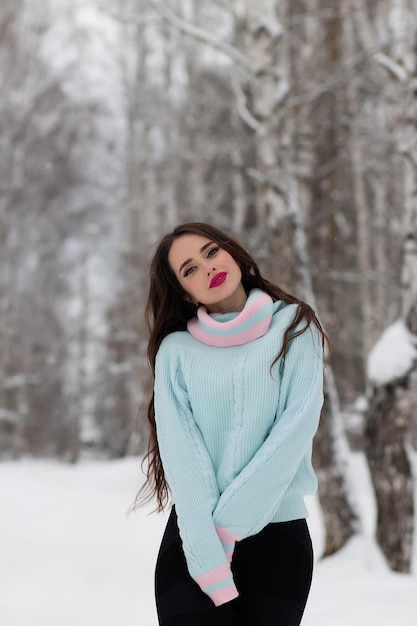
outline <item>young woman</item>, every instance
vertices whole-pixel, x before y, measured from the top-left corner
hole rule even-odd
[[[155,495],[161,511],[171,495],[173,504],[158,556],[155,576],[156,602],[160,626],[294,626],[300,623],[310,588],[313,559],[304,496],[315,491],[317,484],[311,463],[312,440],[318,426],[323,399],[323,349],[327,338],[312,308],[262,277],[253,257],[233,239],[210,224],[190,223],[179,226],[161,240],[152,261],[147,316],[150,329],[148,356],[155,381],[148,413],[150,424],[147,481],[137,500],[143,503]]]

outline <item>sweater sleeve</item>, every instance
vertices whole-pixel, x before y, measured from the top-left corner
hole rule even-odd
[[[214,524],[212,514],[219,497],[219,491],[213,466],[199,429],[193,418],[192,411],[177,356],[162,344],[157,355],[155,373],[155,414],[158,444],[165,475],[175,504],[181,538],[188,568],[192,577],[217,606],[234,599],[238,594],[233,580],[230,564]]]
[[[312,440],[318,426],[323,400],[323,374],[322,351],[319,334],[315,327],[311,327],[289,343],[281,380],[280,391],[275,422],[267,438],[249,462],[225,490],[221,495],[213,514],[213,518],[220,534],[226,537],[224,543],[228,542],[229,557],[233,550],[235,541],[255,534],[268,524],[279,507],[284,495],[288,493],[300,467],[310,463]],[[278,375],[276,367],[272,375]]]

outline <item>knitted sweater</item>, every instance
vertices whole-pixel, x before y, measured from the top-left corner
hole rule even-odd
[[[245,331],[239,345],[219,347],[204,343],[204,337],[197,338],[189,331],[173,332],[164,339],[157,353],[155,375],[155,414],[159,447],[165,474],[176,510],[181,538],[189,572],[217,606],[238,596],[230,566],[235,543],[260,531],[269,523],[304,518],[308,515],[303,496],[316,491],[317,483],[311,464],[312,440],[317,428],[323,400],[323,374],[321,341],[315,325],[289,342],[283,370],[281,357],[270,371],[270,367],[282,345],[284,331],[294,319],[296,305],[271,301],[271,320],[260,336],[245,342]],[[267,296],[258,290],[253,290],[242,312],[210,315],[213,333],[222,336],[234,332],[242,318],[244,327],[248,309],[259,295]]]

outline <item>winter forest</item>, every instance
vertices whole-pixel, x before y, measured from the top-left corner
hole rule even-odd
[[[413,0],[4,0],[0,7],[0,458],[3,463],[28,458],[52,458],[72,465],[83,459],[118,459],[135,456],[139,467],[146,445],[146,406],[149,390],[144,315],[150,258],[158,237],[183,221],[207,221],[230,232],[250,249],[267,277],[315,307],[332,343],[332,357],[326,369],[326,399],[313,453],[325,530],[324,555],[336,554],[362,527],[351,483],[351,455],[359,451],[366,457],[377,509],[375,538],[391,571],[411,572],[416,513],[417,395],[417,6]]]

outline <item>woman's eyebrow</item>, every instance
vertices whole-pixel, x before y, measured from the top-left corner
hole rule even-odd
[[[179,269],[178,273],[181,273],[182,269],[189,263],[194,259],[190,258],[188,259],[182,263]],[[208,247],[214,243],[213,241],[209,241],[208,243],[204,244],[200,250],[200,253],[203,253]]]

